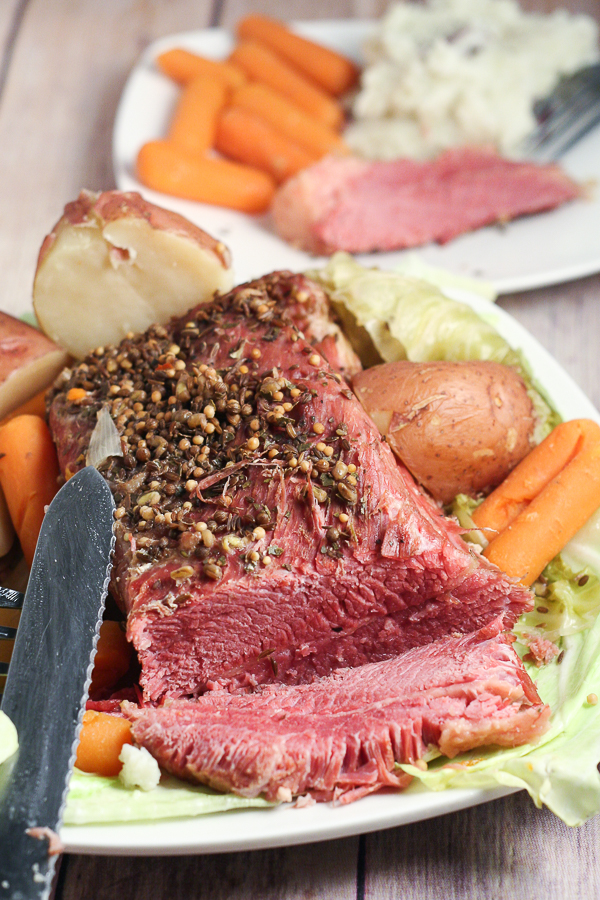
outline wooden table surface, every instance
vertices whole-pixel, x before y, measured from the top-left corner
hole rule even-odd
[[[32,278],[39,244],[65,205],[81,188],[106,189],[114,187],[111,159],[111,130],[116,107],[130,68],[150,41],[170,33],[216,25],[231,26],[239,16],[251,10],[291,19],[367,17],[382,13],[384,0],[254,0],[6,0],[0,0],[0,308],[18,315],[29,309]],[[540,898],[550,900],[600,897],[600,816],[577,829],[570,829],[546,810],[537,810],[525,794],[517,794],[458,813],[365,836],[290,848],[207,856],[159,858],[64,856],[55,896],[63,900],[178,900],[262,898],[305,900],[387,900]],[[531,331],[600,408],[600,275],[549,288],[501,297],[500,304]],[[599,0],[571,0],[570,7],[600,15]],[[548,0],[528,0],[527,7],[547,9],[555,5]]]

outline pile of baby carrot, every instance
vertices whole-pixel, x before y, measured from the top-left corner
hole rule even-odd
[[[159,69],[182,87],[166,138],[146,143],[139,151],[136,171],[141,182],[154,190],[192,200],[229,207],[252,214],[266,211],[279,184],[328,153],[347,153],[341,134],[345,114],[339,98],[356,83],[359,72],[355,64],[340,54],[297,35],[280,22],[254,13],[239,21],[236,31],[237,43],[226,62],[207,59],[178,47],[161,54],[156,61]]]

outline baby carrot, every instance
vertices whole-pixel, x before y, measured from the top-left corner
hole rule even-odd
[[[130,722],[120,716],[88,710],[83,715],[83,725],[78,746],[75,765],[82,771],[108,777],[112,777],[118,775],[122,767],[119,757],[124,744],[133,744]]]
[[[241,69],[227,62],[218,61],[199,56],[182,48],[175,48],[159,55],[156,60],[157,67],[166,75],[182,85],[200,76],[208,76],[220,80],[228,86],[233,88],[241,86],[246,79]]]
[[[22,415],[7,421],[0,429],[0,482],[6,498],[11,518],[19,539],[27,565],[31,565],[45,509],[57,492],[59,471],[55,447],[44,419],[36,415]]]
[[[551,561],[600,506],[600,427],[590,420],[573,420],[559,426],[519,464],[490,497],[499,494],[489,506],[490,516],[475,510],[474,521],[478,528],[500,530],[499,534],[490,541],[483,555],[508,574],[519,579],[524,585],[531,585]],[[507,522],[506,527],[499,528],[502,522]],[[502,492],[507,501],[502,504]]]
[[[315,162],[317,158],[280,133],[267,122],[255,114],[240,107],[229,107],[219,116],[215,145],[216,149],[224,155],[243,163],[267,171],[279,183]]]
[[[263,15],[251,14],[240,20],[237,27],[238,37],[242,40],[256,41],[267,46],[318,84],[329,93],[338,96],[354,85],[358,77],[359,69],[352,61],[332,50],[298,35],[288,29],[283,23]]]
[[[278,91],[315,118],[334,130],[342,126],[343,112],[339,103],[286,63],[268,48],[256,42],[249,41],[240,43],[230,55],[230,61],[243,70],[249,79],[265,84]]]
[[[137,160],[137,169],[140,180],[148,187],[161,192],[201,202],[228,207],[249,213],[264,212],[270,205],[276,186],[272,178],[265,172],[230,161],[208,157],[197,157],[183,151],[169,141],[154,141],[146,144],[140,149]]]
[[[168,139],[186,152],[202,155],[214,145],[218,115],[225,105],[228,97],[229,89],[225,82],[210,76],[200,76],[190,81],[183,89],[171,120]]]
[[[317,158],[331,152],[343,153],[347,152],[347,147],[340,135],[305,112],[277,91],[266,85],[255,82],[250,82],[234,91],[231,100],[231,106],[242,108],[261,117],[283,135],[292,140]]]
[[[489,530],[489,540],[493,539],[495,532],[500,533],[510,525],[514,520],[532,501],[567,465],[580,452],[600,442],[600,427],[596,422],[586,419],[578,419],[562,423],[553,430],[547,438],[534,448],[506,478],[475,510],[472,517],[474,522],[479,529]]]
[[[121,677],[127,673],[130,665],[132,649],[119,623],[111,620],[106,620],[101,625],[95,658],[90,689],[91,694],[114,687]]]

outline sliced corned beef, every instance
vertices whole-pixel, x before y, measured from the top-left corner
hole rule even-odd
[[[344,670],[310,685],[265,687],[250,695],[230,695],[223,692],[208,693],[197,701],[177,701],[160,708],[126,708],[125,713],[132,720],[134,741],[148,749],[161,765],[177,776],[250,797],[263,794],[269,799],[287,799],[309,791],[318,799],[341,799],[345,803],[384,787],[404,788],[411,779],[393,764],[418,762],[432,745],[451,758],[461,752],[486,745],[515,746],[535,740],[546,730],[550,711],[541,701],[533,684],[497,620],[481,631],[467,636],[448,637],[384,662]]]
[[[55,391],[49,417],[63,472],[81,467],[99,408],[108,409],[123,439],[124,457],[110,459],[103,470],[117,501],[116,549],[112,589],[128,616],[128,632],[141,662],[141,681],[147,700],[195,695],[218,685],[234,690],[268,682],[302,683],[337,669],[385,658],[453,632],[471,632],[500,615],[507,627],[530,605],[532,595],[466,546],[455,523],[443,517],[395,458],[346,384],[292,323],[288,311],[311,304],[312,285],[301,276],[274,273],[195,309],[182,318],[89,355]],[[83,388],[73,400],[70,388]]]
[[[581,195],[581,190],[558,166],[508,160],[485,148],[462,148],[447,151],[433,161],[419,162],[406,159],[370,162],[349,157],[328,157],[290,179],[277,191],[272,210],[276,228],[284,239],[310,252],[329,253],[338,250],[353,252],[386,251],[414,247],[431,242],[446,243],[459,235],[492,223],[505,223],[517,217],[550,209]]]

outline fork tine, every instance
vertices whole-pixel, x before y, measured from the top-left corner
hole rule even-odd
[[[13,627],[0,625],[0,640],[13,640],[16,636],[17,629]]]
[[[0,587],[0,609],[19,610],[23,604],[24,595],[15,590]],[[13,641],[16,636],[17,630],[14,626],[0,625],[0,642],[5,641]],[[9,662],[5,661],[0,661],[0,677],[6,676],[9,668]],[[2,698],[2,692],[0,689],[0,701]]]
[[[566,103],[557,105],[548,115],[546,118],[541,120],[536,131],[543,134],[550,133],[560,129],[564,123],[570,122],[570,120],[579,118],[590,107],[594,107],[600,98],[600,90],[589,85],[579,91]]]
[[[14,609],[18,609],[22,608],[24,595],[18,591],[6,588],[0,587],[0,608]]]
[[[596,125],[600,120],[600,96],[594,104],[590,106],[577,118],[567,118],[561,122],[560,126],[540,136],[537,141],[529,143],[524,149],[527,156],[540,162],[555,160]]]
[[[579,70],[572,75],[562,79],[550,95],[542,99],[537,100],[534,105],[534,113],[538,121],[542,122],[551,115],[574,102],[579,95],[586,93],[596,94],[600,89],[600,64],[594,64]]]
[[[563,80],[553,92],[545,99],[537,102],[534,109],[539,125],[521,144],[520,153],[539,162],[549,161],[557,158],[600,120],[600,64],[595,64],[579,71],[572,76]]]

